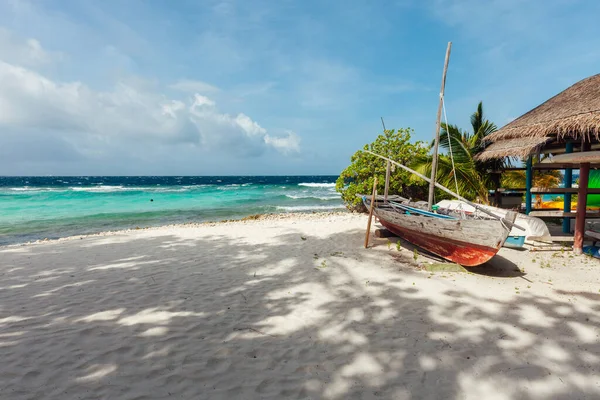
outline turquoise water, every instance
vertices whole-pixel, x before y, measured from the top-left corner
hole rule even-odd
[[[343,210],[343,205],[334,187],[335,176],[299,176],[295,177],[0,177],[0,245],[17,243],[46,238],[50,239],[117,229],[154,226],[175,223],[198,222],[240,218],[251,214]]]

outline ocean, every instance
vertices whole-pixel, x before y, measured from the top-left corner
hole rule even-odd
[[[212,176],[144,177],[0,177],[0,246],[47,238],[52,239],[76,235],[95,233],[103,231],[181,223],[216,221],[241,218],[252,214],[345,210],[339,195],[335,190],[335,176]]]

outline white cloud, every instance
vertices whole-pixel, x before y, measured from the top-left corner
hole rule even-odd
[[[38,66],[50,63],[55,60],[59,60],[62,56],[59,52],[49,52],[43,49],[38,40],[31,38],[24,40],[14,35],[9,31],[0,26],[0,59],[9,62],[20,65],[31,66]]]
[[[2,134],[7,135],[16,130],[34,130],[66,140],[85,154],[96,155],[101,151],[101,145],[108,143],[118,143],[129,140],[138,143],[161,143],[165,144],[186,143],[217,153],[241,155],[257,155],[269,147],[284,153],[299,149],[299,139],[290,136],[279,138],[267,134],[267,130],[243,113],[232,115],[220,112],[213,100],[198,93],[186,101],[179,99],[170,99],[155,91],[120,82],[110,91],[96,91],[81,82],[57,82],[31,69],[0,61],[0,126],[4,127]]]
[[[287,130],[287,137],[271,137],[270,135],[266,134],[264,139],[266,143],[272,146],[280,151],[285,154],[292,153],[300,151],[300,137],[293,132]]]
[[[172,89],[184,92],[191,93],[196,93],[207,94],[220,92],[220,89],[217,87],[202,81],[196,80],[192,80],[184,79],[168,86]]]

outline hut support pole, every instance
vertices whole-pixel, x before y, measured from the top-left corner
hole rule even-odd
[[[585,163],[580,166],[578,197],[574,241],[574,245],[573,247],[575,254],[582,254],[585,228],[585,224],[587,203],[587,198],[589,175],[590,165],[589,163]]]
[[[526,168],[526,197],[525,201],[526,207],[526,214],[530,213],[532,209],[532,203],[531,192],[533,176],[532,161],[532,155],[527,159]]]
[[[583,250],[583,246],[585,229],[587,202],[588,187],[589,179],[590,163],[582,163],[580,166],[579,180],[578,197],[574,238],[574,244],[573,249],[575,254],[582,254]],[[589,151],[590,147],[590,143],[586,143],[582,138],[582,145],[581,152]]]
[[[566,168],[564,176],[564,188],[572,188],[572,168]],[[563,211],[564,213],[571,212],[571,205],[572,197],[571,193],[566,193],[564,196],[564,206]],[[563,233],[570,233],[571,226],[571,222],[570,218],[563,218]],[[566,153],[573,153],[573,143],[569,141],[566,145]]]

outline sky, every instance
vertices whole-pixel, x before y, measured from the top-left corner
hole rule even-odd
[[[380,0],[251,0],[4,0],[0,2],[0,175],[290,175],[337,174],[348,165],[352,154],[381,133],[381,116],[388,128],[413,128],[415,140],[429,141],[433,137],[446,44],[453,41],[445,95],[448,122],[468,129],[470,115],[481,100],[487,117],[500,127],[581,79],[600,72],[600,2],[593,0]]]

